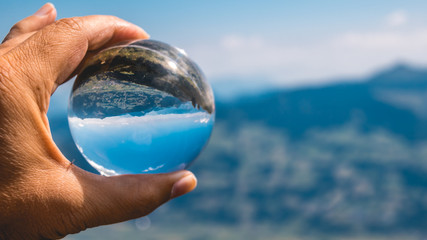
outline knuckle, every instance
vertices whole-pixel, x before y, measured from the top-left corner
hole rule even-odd
[[[158,185],[152,179],[143,177],[142,182],[140,176],[129,176],[126,185],[122,188],[126,189],[129,194],[124,198],[120,197],[116,198],[111,198],[117,201],[114,205],[122,209],[121,211],[126,213],[127,217],[135,218],[147,215],[153,211],[157,208],[163,203],[163,194]],[[124,190],[118,190],[121,192]]]
[[[5,38],[4,37],[3,44],[6,41],[11,39],[23,33],[25,33],[25,27],[23,23],[22,22],[18,22],[11,27],[9,32]]]
[[[22,32],[24,31],[24,27],[22,23],[23,22],[19,22],[15,24],[11,27],[10,32]]]
[[[56,24],[58,27],[63,28],[67,31],[81,31],[82,29],[82,22],[81,18],[77,17],[70,17],[72,18],[67,18],[61,19],[56,22]]]
[[[144,184],[139,186],[139,191],[138,189],[139,194],[144,193],[142,196],[140,195],[141,201],[138,201],[144,206],[140,206],[143,211],[147,214],[151,212],[157,208],[168,200],[169,200],[169,194],[170,190],[163,187],[155,181],[145,181],[149,184]]]

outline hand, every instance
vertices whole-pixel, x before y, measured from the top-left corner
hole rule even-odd
[[[140,28],[123,20],[109,16],[92,16],[63,19],[55,21],[56,11],[52,4],[46,4],[32,16],[26,18],[14,25],[0,47],[0,239],[46,239],[59,238],[71,233],[76,233],[87,228],[124,221],[146,215],[170,199],[187,193],[196,187],[196,179],[191,172],[183,171],[167,174],[147,174],[106,177],[89,173],[73,165],[62,154],[52,139],[46,115],[50,97],[57,87],[75,74],[79,65],[91,52],[123,40],[142,38],[148,38],[147,34]]]

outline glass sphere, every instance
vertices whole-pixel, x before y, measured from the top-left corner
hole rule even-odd
[[[213,93],[210,86],[195,63],[187,57],[184,51],[161,42],[152,40],[139,40],[131,42],[118,44],[100,52],[86,62],[82,71],[77,77],[73,86],[69,101],[68,119],[72,135],[79,150],[89,163],[103,175],[112,175],[134,173],[161,173],[184,169],[196,158],[208,141],[214,123],[215,109]]]

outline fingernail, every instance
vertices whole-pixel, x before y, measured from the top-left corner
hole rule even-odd
[[[38,11],[33,14],[35,16],[44,16],[51,12],[53,8],[53,5],[51,3],[47,3],[43,5]]]
[[[197,180],[193,174],[190,174],[186,176],[177,181],[173,186],[171,194],[171,198],[175,198],[185,194],[191,191],[195,188],[197,184]]]

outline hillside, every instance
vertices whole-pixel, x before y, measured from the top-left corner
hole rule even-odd
[[[333,236],[349,236],[355,234],[363,236],[386,236],[403,235],[406,240],[411,236],[421,237],[427,235],[427,101],[427,70],[399,65],[359,82],[293,90],[278,90],[254,97],[248,97],[225,103],[217,102],[217,123],[209,145],[191,168],[199,178],[199,186],[195,192],[171,202],[151,215],[152,229],[173,228],[178,222],[183,228],[174,233],[177,239],[220,239],[215,233],[222,232],[223,239],[261,239],[271,239],[291,233],[298,236],[325,236],[326,240]],[[70,159],[77,159],[77,164],[86,167],[71,141],[65,118],[51,119],[53,135],[59,146]],[[202,227],[192,228],[194,238],[189,238],[185,228],[196,223]],[[148,230],[146,236],[156,236],[156,232]],[[232,234],[233,229],[239,229],[239,234]],[[206,228],[217,229],[214,233]]]

